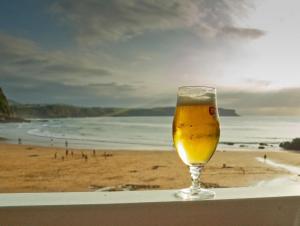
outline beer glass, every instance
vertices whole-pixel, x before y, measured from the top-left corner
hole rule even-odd
[[[176,193],[176,196],[182,199],[186,200],[209,199],[215,196],[214,192],[200,187],[200,174],[203,167],[210,159],[216,150],[220,135],[220,128],[218,112],[216,100],[216,89],[211,87],[199,86],[185,86],[178,89],[177,98],[177,104],[173,122],[173,140],[178,154],[181,159],[188,167],[191,175],[192,183],[191,187],[181,190]]]

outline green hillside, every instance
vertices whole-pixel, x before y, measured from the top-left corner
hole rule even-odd
[[[11,108],[16,115],[20,117],[27,118],[51,118],[74,117],[88,117],[111,116],[166,116],[174,116],[175,107],[167,107],[145,108],[112,108],[90,107],[82,107],[58,104],[47,105],[33,104],[19,104],[17,105],[12,105]],[[219,108],[219,112],[220,116],[239,116],[234,109],[227,109]]]

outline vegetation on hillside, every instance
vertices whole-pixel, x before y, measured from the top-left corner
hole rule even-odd
[[[167,107],[145,108],[112,108],[90,107],[81,107],[66,105],[57,105],[59,104],[51,105],[13,105],[12,109],[15,114],[21,117],[30,118],[48,118],[71,117],[88,117],[111,116],[173,116],[175,109],[174,107]],[[220,116],[238,116],[235,110],[227,109],[219,109]]]
[[[300,152],[300,138],[295,138],[290,142],[284,142],[280,143],[280,145],[279,146],[284,149],[289,150],[299,150]]]

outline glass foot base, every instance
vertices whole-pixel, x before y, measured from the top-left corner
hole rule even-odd
[[[179,191],[175,193],[175,197],[179,198],[183,200],[203,200],[212,199],[214,198],[216,194],[213,191],[201,188],[197,189],[186,188],[186,189],[179,190]]]

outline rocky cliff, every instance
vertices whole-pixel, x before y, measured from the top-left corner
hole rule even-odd
[[[0,88],[0,117],[2,118],[7,117],[11,117],[12,115],[12,113],[9,107],[9,105],[6,97],[1,87]]]
[[[1,87],[0,88],[0,122],[22,122],[27,121],[21,118],[17,117],[14,116],[13,112],[12,112],[7,99]]]

